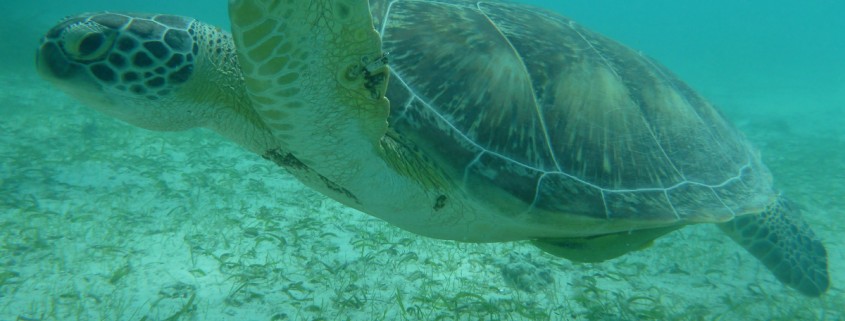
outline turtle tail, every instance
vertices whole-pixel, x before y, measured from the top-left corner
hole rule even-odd
[[[784,284],[795,289],[808,296],[815,297],[822,295],[829,287],[829,279],[827,255],[825,247],[806,222],[801,217],[799,209],[781,195],[765,210],[757,215],[747,215],[739,217],[729,222],[719,224],[720,228],[757,258]]]

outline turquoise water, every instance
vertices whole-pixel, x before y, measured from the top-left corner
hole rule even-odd
[[[225,2],[177,3],[170,1],[50,1],[0,4],[7,18],[0,21],[0,89],[0,316],[0,320],[674,320],[845,320],[843,217],[845,204],[845,36],[844,3],[836,1],[793,2],[785,1],[582,1],[530,2],[554,10],[660,60],[705,95],[758,146],[780,189],[804,206],[805,217],[827,244],[833,287],[821,299],[810,299],[780,285],[758,262],[711,226],[692,226],[659,239],[654,246],[605,263],[581,264],[547,256],[525,242],[498,244],[467,244],[421,238],[338,204],[307,189],[277,167],[204,129],[168,134],[142,130],[97,113],[68,98],[34,75],[33,54],[40,36],[64,15],[85,11],[114,10],[161,12],[189,15],[226,27]]]

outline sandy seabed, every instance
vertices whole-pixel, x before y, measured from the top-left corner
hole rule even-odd
[[[0,321],[25,320],[242,320],[246,321],[311,320],[844,320],[845,225],[841,224],[845,206],[845,132],[834,124],[820,125],[814,119],[826,116],[785,111],[778,114],[728,113],[763,153],[764,159],[775,174],[778,186],[804,207],[805,215],[828,246],[833,287],[820,299],[807,298],[781,285],[760,263],[710,225],[690,226],[660,239],[652,247],[601,264],[579,264],[547,255],[526,243],[468,244],[422,238],[340,205],[302,186],[283,170],[204,129],[167,134],[138,129],[84,108],[30,73],[0,75],[0,253]],[[764,95],[733,102],[772,106]]]

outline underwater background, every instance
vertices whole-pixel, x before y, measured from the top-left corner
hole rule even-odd
[[[142,130],[88,109],[47,84],[34,73],[34,51],[42,34],[62,17],[79,12],[104,10],[171,13],[192,16],[228,29],[225,1],[38,0],[1,2],[0,27],[0,320],[519,320],[845,320],[845,223],[845,18],[845,1],[819,0],[801,2],[780,0],[650,1],[522,1],[553,10],[659,60],[707,97],[750,138],[775,176],[776,186],[798,203],[828,249],[832,287],[824,297],[811,299],[781,285],[759,262],[711,225],[690,226],[658,239],[652,247],[598,264],[574,263],[542,253],[528,243],[468,244],[420,237],[343,206],[303,187],[282,169],[204,129],[167,133]]]

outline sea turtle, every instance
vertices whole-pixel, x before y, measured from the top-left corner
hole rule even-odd
[[[826,249],[799,215],[799,209],[774,189],[772,178],[756,150],[713,106],[659,63],[553,12],[518,4],[456,0],[231,0],[229,8],[233,34],[190,18],[164,14],[90,13],[66,18],[46,34],[37,54],[37,69],[46,79],[97,110],[142,128],[169,131],[205,126],[285,168],[305,184],[346,205],[427,237],[473,242],[531,241],[543,251],[577,261],[603,261],[646,246],[656,238],[690,223],[716,223],[769,268],[780,281],[809,296],[820,296],[829,286]]]

